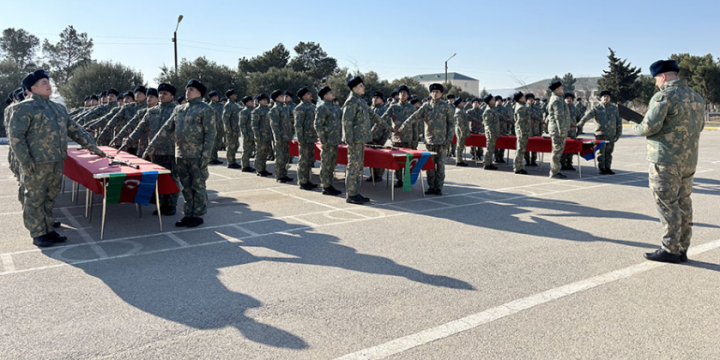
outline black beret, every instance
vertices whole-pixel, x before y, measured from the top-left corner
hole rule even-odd
[[[513,98],[513,101],[518,101],[525,95],[521,92],[519,91],[515,93],[512,98]]]
[[[86,96],[83,100],[85,103],[85,101],[89,101],[90,100],[90,96]]]
[[[604,90],[599,93],[598,97],[601,97],[605,95],[611,96],[611,95],[610,91],[606,90]]]
[[[437,83],[434,83],[429,86],[429,91],[431,92],[435,90],[439,90],[440,92],[444,92],[444,89],[442,85]]]
[[[399,93],[398,91],[394,91],[391,93],[391,97],[394,97],[400,95],[397,93]]]
[[[309,87],[302,87],[296,93],[298,98],[302,98],[305,94],[312,92],[311,91]]]
[[[494,97],[494,98],[496,101],[501,100],[503,100],[502,96],[497,95],[497,96]]]
[[[119,91],[113,88],[111,88],[107,90],[106,94],[109,95],[116,95],[116,96],[120,95]]]
[[[534,94],[530,93],[529,93],[525,95],[527,101],[527,99],[530,99],[535,99],[535,98]]]
[[[483,99],[483,101],[487,104],[488,104],[495,98],[491,95],[493,94],[490,94],[486,95]]]
[[[190,87],[192,87],[196,89],[200,92],[201,96],[204,97],[207,90],[206,86],[200,82],[201,81],[195,79],[191,79],[186,85],[186,89]]]
[[[447,99],[455,99],[455,95],[449,94],[448,96],[447,94]]]
[[[226,97],[222,97],[220,100],[220,102],[224,102],[228,101],[228,98]]]
[[[376,97],[380,97],[381,99],[383,98],[383,94],[380,92],[375,91],[377,92],[372,92],[371,94],[371,98]]]
[[[225,92],[225,96],[229,98],[231,96],[236,94],[236,91],[234,89],[230,89]]]
[[[254,99],[258,101],[258,102],[264,100],[270,100],[267,94],[262,93],[257,95],[256,95]]]
[[[288,96],[292,98],[293,97],[292,93],[288,90],[284,90],[286,91],[283,91],[283,95]]]
[[[414,105],[415,104],[419,102],[420,102],[420,100],[416,98],[415,99],[411,99],[410,104]]]
[[[157,89],[153,88],[147,88],[146,92],[146,96],[152,96],[150,95],[157,97],[159,96],[159,93]]]
[[[124,98],[126,95],[126,93],[122,93],[120,94],[119,94],[116,96],[118,100],[119,99],[120,101],[120,99],[124,99]]]
[[[348,80],[347,84],[348,86],[351,90],[360,84],[364,83],[363,82],[363,80],[361,77],[357,76],[356,76]]]
[[[678,72],[680,71],[678,63],[676,60],[660,60],[653,63],[650,67],[650,72],[653,77],[663,73],[670,72]]]
[[[483,101],[477,98],[473,98],[471,101],[471,103],[476,102],[480,102]]]
[[[564,95],[564,99],[570,98],[574,99],[575,97],[576,96],[572,93],[565,93]]]
[[[555,80],[551,82],[548,88],[549,88],[550,91],[553,91],[558,88],[562,86],[562,84],[559,80]]]
[[[577,98],[578,102],[579,101],[583,99],[580,97]]]
[[[399,86],[396,92],[393,93],[396,94],[392,96],[398,95],[402,91],[406,91],[408,94],[409,96],[410,92],[409,88],[405,85],[400,85],[402,86]]]
[[[329,86],[325,86],[319,90],[318,91],[318,95],[320,99],[323,99],[326,94],[332,90]]]
[[[165,83],[160,83],[157,89],[159,91],[157,92],[164,91],[168,92],[174,96],[175,96],[176,92],[176,88],[173,85]]]
[[[133,92],[134,93],[140,92],[144,94],[147,90],[145,86],[139,85],[141,86],[136,86]]]
[[[31,86],[32,86],[38,81],[42,79],[49,79],[49,76],[46,71],[42,69],[38,69],[28,74],[27,74],[25,78],[22,80],[22,85],[25,89],[30,90]]]
[[[92,95],[91,97],[90,95],[90,100],[99,100],[98,96],[96,95]]]
[[[241,103],[246,104],[248,102],[252,102],[253,100],[253,98],[249,96],[245,96],[241,99]]]
[[[213,90],[214,91],[211,91],[207,94],[208,98],[213,98],[211,97],[218,96],[219,98],[219,93],[217,91]]]
[[[185,96],[181,96],[177,98],[176,101],[177,103],[181,103],[181,102],[186,100]]]
[[[270,99],[274,101],[275,101],[277,97],[284,95],[284,92],[281,90],[274,90],[270,95]]]
[[[108,93],[106,89],[105,91],[102,91],[99,96],[99,97],[103,97],[107,96]]]
[[[453,103],[455,106],[459,106],[462,103],[466,101],[461,98],[457,98]]]

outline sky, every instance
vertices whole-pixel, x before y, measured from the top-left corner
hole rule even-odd
[[[290,50],[300,41],[319,43],[328,54],[338,60],[339,66],[364,72],[375,71],[384,79],[444,72],[444,62],[454,53],[458,54],[448,62],[449,72],[457,72],[478,79],[482,89],[507,89],[570,72],[576,77],[598,76],[608,68],[608,46],[647,74],[650,63],[677,53],[720,56],[717,15],[720,10],[720,2],[707,0],[601,1],[468,1],[320,1],[308,2],[286,1],[240,1],[206,2],[184,0],[112,2],[105,1],[35,0],[31,9],[21,1],[5,1],[0,16],[0,28],[22,28],[42,39],[57,42],[61,31],[70,24],[81,32],[86,32],[94,41],[93,59],[119,62],[142,72],[149,85],[155,85],[160,65],[173,66],[174,60],[172,37],[180,13],[184,16],[178,31],[178,57],[193,60],[201,56],[236,69],[238,58],[258,56],[281,42]]]

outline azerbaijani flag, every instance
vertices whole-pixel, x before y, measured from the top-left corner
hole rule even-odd
[[[400,166],[405,168],[403,182],[403,191],[411,191],[411,186],[415,184],[417,181],[422,169],[430,156],[430,153],[424,152],[415,152],[411,153],[406,153],[406,157],[399,157],[401,156],[394,157]]]
[[[116,173],[110,174],[106,197],[108,203],[112,204],[121,203],[136,203],[144,206],[148,205],[151,198],[154,192],[158,173],[157,171],[148,171],[138,175],[128,175],[124,173]]]
[[[604,141],[599,142],[601,143],[589,142],[583,142],[582,149],[581,153],[580,153],[583,158],[589,161],[590,160],[594,160],[596,151],[598,151],[604,146],[606,142]]]

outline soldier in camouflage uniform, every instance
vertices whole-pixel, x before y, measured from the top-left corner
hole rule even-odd
[[[293,178],[287,176],[287,166],[290,160],[289,149],[289,143],[293,138],[294,129],[291,118],[287,115],[283,105],[284,95],[284,91],[280,90],[275,90],[270,96],[274,103],[273,107],[269,111],[270,126],[272,130],[275,148],[275,177],[277,182],[282,183],[293,181]]]
[[[499,169],[493,164],[493,158],[496,151],[495,147],[496,141],[500,134],[500,115],[498,114],[498,110],[495,104],[495,98],[489,93],[483,100],[486,105],[485,109],[482,114],[483,122],[483,126],[485,131],[487,152],[484,158],[484,170],[495,170]]]
[[[332,185],[333,176],[337,162],[337,150],[342,138],[342,110],[338,105],[334,103],[335,97],[334,93],[330,87],[326,86],[318,90],[318,96],[321,100],[316,109],[314,124],[321,146],[321,163],[320,178],[324,196],[325,195],[335,196],[343,193]]]
[[[207,202],[206,181],[209,175],[208,170],[208,165],[213,147],[216,133],[215,119],[216,113],[210,106],[202,101],[206,88],[200,81],[193,79],[186,86],[186,96],[188,100],[186,104],[175,107],[171,116],[152,139],[143,157],[153,155],[160,145],[174,138],[177,175],[183,187],[182,192],[185,201],[183,218],[174,225],[180,227],[195,227],[204,223],[203,218],[207,211]]]
[[[218,158],[218,151],[225,150],[225,128],[222,120],[223,106],[224,106],[219,100],[219,95],[217,91],[211,91],[208,95],[209,105],[215,112],[214,120],[216,118],[216,134],[214,146],[212,150],[211,157],[209,164],[214,165],[220,165],[224,163]]]
[[[390,137],[392,133],[376,125],[373,125],[371,130],[372,142],[370,142],[374,145],[384,146],[387,141]],[[378,92],[373,92],[371,95],[371,108],[374,113],[382,118],[388,107],[384,102],[382,93]],[[372,182],[383,180],[382,179],[385,170],[381,168],[371,168],[370,171],[372,175],[365,181]],[[387,126],[391,126],[390,121],[386,119],[383,119]]]
[[[25,100],[26,92],[23,88],[18,88],[9,95],[8,100],[10,100],[10,105],[4,109],[4,126],[8,139],[10,138],[9,133],[9,122],[13,113],[13,107],[17,104]],[[8,161],[9,167],[13,173],[18,183],[18,199],[21,204],[24,204],[25,189],[22,183],[22,175],[19,163],[12,150],[12,146],[10,146],[8,152]],[[27,90],[28,97],[31,93]]]
[[[342,124],[345,141],[348,147],[348,164],[346,168],[346,177],[345,181],[346,189],[346,202],[354,204],[363,204],[371,200],[359,194],[359,184],[363,173],[364,161],[365,144],[372,141],[370,120],[389,131],[394,131],[394,129],[383,122],[382,119],[373,112],[362,97],[365,91],[363,80],[359,77],[354,77],[347,82],[351,92],[343,107]]]
[[[451,94],[446,95],[447,103],[452,106],[450,107],[455,111],[454,103],[455,99],[455,95]],[[455,143],[451,145],[448,153],[448,157],[453,157],[456,153],[457,148],[457,144]],[[413,132],[413,137],[415,136]]]
[[[436,83],[430,85],[429,88],[432,100],[425,103],[400,126],[397,131],[402,134],[403,132],[412,130],[411,126],[415,125],[422,121],[425,121],[425,141],[427,150],[437,154],[432,157],[435,164],[435,169],[427,171],[428,187],[427,194],[442,195],[442,189],[444,185],[445,171],[445,162],[450,145],[453,139],[455,130],[454,109],[447,102],[442,101],[442,97],[444,89],[442,85]]]
[[[242,172],[255,172],[255,169],[250,166],[250,160],[255,142],[251,118],[254,105],[254,99],[249,96],[244,96],[240,102],[245,106],[239,113],[239,123],[241,134],[243,141],[243,150],[241,160]]]
[[[581,117],[583,117],[585,114],[587,110],[587,106],[582,102],[582,98],[578,97],[575,106]],[[582,126],[578,126],[577,131],[577,135],[580,135],[584,134]]]
[[[312,91],[307,87],[303,87],[297,91],[297,96],[301,101],[300,105],[296,106],[293,111],[295,123],[295,129],[299,146],[299,157],[297,175],[298,173],[298,182],[301,189],[306,190],[312,190],[319,186],[311,182],[311,170],[315,162],[314,153],[315,155],[315,144],[318,138],[314,125],[315,117],[315,107],[312,103]]]
[[[410,89],[405,85],[400,85],[397,91],[398,100],[390,105],[386,111],[382,116],[384,122],[394,128],[399,128],[417,109],[414,105],[408,102],[410,95]],[[398,148],[412,148],[413,133],[409,132],[401,134],[397,133],[392,133],[392,146]],[[403,169],[395,171],[396,184],[394,185],[397,189],[403,187]]]
[[[525,95],[521,92],[517,92],[512,96],[515,103],[514,108],[516,143],[516,148],[515,159],[513,163],[513,169],[515,174],[528,174],[523,165],[530,132],[531,123],[530,112],[526,104]]]
[[[570,119],[569,127],[567,137],[569,139],[577,139],[577,125],[582,117],[577,109],[574,105],[574,100],[575,96],[571,93],[566,93],[564,96],[564,100],[567,105]],[[573,166],[573,156],[576,154],[568,153],[562,155],[561,160],[561,170],[576,171],[576,170]]]
[[[239,147],[240,128],[239,121],[239,115],[240,107],[237,103],[237,95],[234,89],[231,89],[226,91],[225,95],[228,99],[227,103],[224,105],[222,113],[222,120],[226,135],[227,148],[227,152],[226,156],[228,163],[227,167],[233,169],[240,169],[241,167],[236,161],[236,154]]]
[[[510,129],[514,124],[512,120],[514,116],[512,110],[508,111],[507,105],[508,103],[499,95],[495,97],[495,104],[494,108],[498,116],[499,124],[499,130],[498,137],[505,135],[510,135],[511,131]],[[496,148],[494,153],[495,155],[495,163],[504,163],[506,162],[504,158],[505,153],[505,149]]]
[[[78,124],[85,125],[90,123],[90,122],[107,114],[114,109],[118,107],[117,97],[120,92],[113,88],[107,90],[105,97],[102,99],[107,99],[107,103],[98,106],[94,109],[85,113],[78,117],[76,121]]]
[[[466,103],[466,101],[461,98],[457,98],[454,103],[455,109],[454,119],[455,117],[457,139],[456,158],[456,166],[465,167],[469,165],[464,161],[465,143],[467,138],[471,136],[470,127],[467,114],[464,108]]]
[[[651,163],[649,169],[649,183],[663,227],[662,247],[655,252],[645,254],[645,258],[649,260],[675,263],[687,261],[687,251],[690,245],[692,234],[692,210],[691,193],[698,160],[700,134],[704,126],[706,104],[702,97],[688,86],[687,80],[678,78],[679,66],[675,60],[661,60],[650,65],[650,71],[661,91],[654,95],[642,123],[634,125],[634,130],[637,135],[647,137],[648,159]]]
[[[138,125],[147,113],[149,109],[158,105],[159,99],[159,94],[157,89],[153,88],[148,88],[146,91],[146,97],[147,107],[138,110],[135,116],[128,121],[109,143],[115,147],[120,146],[124,139],[137,128]],[[139,139],[136,153],[141,156],[146,149],[150,139],[148,136],[144,136]]]
[[[482,117],[483,109],[482,105],[485,105],[482,99],[473,98],[471,102],[471,108],[467,112],[467,116],[470,127],[471,134],[484,134],[484,130],[483,121]],[[483,156],[483,148],[479,147],[471,147],[471,154],[474,160],[477,161],[482,160]]]
[[[530,117],[530,128],[529,137],[542,136],[543,118],[543,111],[536,101],[534,94],[526,94],[525,97],[529,115]],[[538,166],[537,161],[537,152],[525,152],[525,166]]]
[[[252,110],[251,117],[251,123],[257,148],[257,152],[255,158],[255,166],[258,176],[265,177],[273,175],[266,170],[266,162],[271,151],[273,135],[270,123],[268,103],[269,97],[265,94],[258,94],[255,98],[258,102],[258,106]]]
[[[563,95],[563,88],[560,81],[554,80],[549,86],[552,96],[548,103],[547,108],[548,114],[546,118],[548,125],[548,130],[552,139],[552,157],[550,173],[550,178],[556,178],[563,179],[567,177],[560,172],[560,160],[564,152],[566,141],[568,131],[570,127],[570,116],[568,106],[561,98]]]
[[[617,106],[610,103],[611,99],[611,95],[609,91],[601,91],[600,96],[601,102],[595,106],[583,116],[578,125],[579,129],[589,120],[594,118],[596,123],[595,130],[595,136],[596,140],[603,140],[607,142],[600,150],[597,159],[600,174],[607,175],[613,175],[616,173],[611,169],[612,163],[612,154],[614,150],[614,145],[619,139],[622,134],[622,120],[619,115],[619,111]]]
[[[55,243],[65,241],[67,238],[58,234],[54,229],[55,222],[53,216],[54,202],[60,191],[63,172],[63,163],[67,155],[67,137],[99,156],[105,156],[86,131],[70,118],[65,107],[50,100],[52,89],[48,74],[41,68],[25,76],[22,86],[33,94],[29,98],[13,106],[7,130],[9,143],[13,153],[19,164],[22,183],[24,187],[23,216],[24,225],[29,231],[35,245],[39,247],[51,246]]]
[[[134,97],[131,97],[136,101],[123,106],[119,112],[111,118],[98,137],[98,143],[101,145],[107,145],[118,146],[121,144],[117,143],[111,144],[112,138],[137,114],[139,110],[146,109],[147,105],[146,93],[147,89],[143,86],[139,86],[134,89]]]

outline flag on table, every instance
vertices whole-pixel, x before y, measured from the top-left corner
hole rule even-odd
[[[106,195],[107,203],[113,204],[120,203],[136,203],[142,205],[148,205],[151,198],[154,192],[158,173],[157,171],[150,171],[135,175],[128,175],[124,173],[116,173],[110,174]]]
[[[606,141],[600,141],[598,144],[594,141],[589,141],[587,142],[583,142],[582,147],[581,153],[580,153],[583,158],[589,161],[594,159],[596,151],[598,151],[605,145]]]
[[[396,160],[400,166],[405,168],[403,182],[403,191],[411,191],[411,186],[416,183],[422,169],[430,156],[430,153],[424,152],[414,152],[412,153],[405,153],[406,157],[396,157]]]

